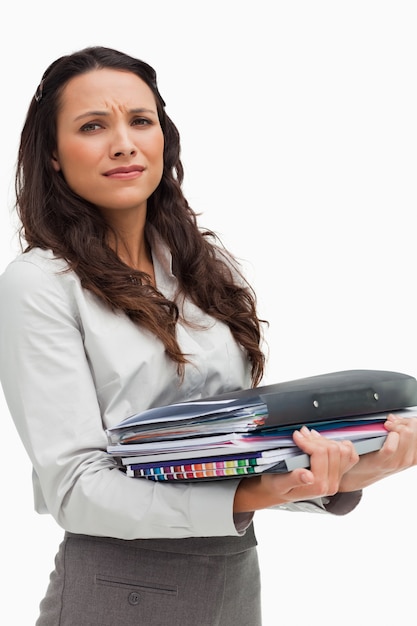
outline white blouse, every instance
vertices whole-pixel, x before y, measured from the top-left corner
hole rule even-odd
[[[244,388],[250,385],[249,363],[242,348],[236,344],[228,327],[205,314],[188,300],[180,300],[177,295],[177,281],[171,270],[171,254],[154,230],[151,244],[157,289],[167,298],[178,302],[182,318],[191,323],[186,324],[180,319],[177,325],[177,339],[182,350],[190,359],[181,385],[174,364],[166,355],[163,344],[152,334],[136,325],[123,314],[111,311],[90,292],[82,288],[77,275],[49,251],[35,249],[16,258],[0,277],[0,377],[8,407],[33,466],[34,507],[38,513],[50,513],[61,527],[70,532],[127,539],[239,536],[243,533],[241,519],[237,529],[233,515],[233,499],[239,480],[166,484],[128,477],[117,469],[114,459],[106,452],[107,440],[105,429],[142,409]],[[313,502],[297,503],[281,507],[296,510],[326,510],[321,499]],[[250,521],[251,515],[245,517],[244,528]]]
[[[131,322],[124,314],[111,312],[90,292],[82,288],[76,273],[67,270],[66,263],[55,258],[51,252],[35,249],[16,258],[0,278],[0,375],[6,400],[20,436],[33,465],[33,484],[36,510],[41,513],[49,512],[63,528],[71,532],[116,537],[121,539],[237,535],[232,512],[233,500],[238,481],[233,480],[209,482],[202,484],[156,484],[150,481],[129,478],[117,469],[114,460],[106,451],[107,441],[105,429],[132,414],[151,407],[247,387],[250,383],[248,362],[243,351],[235,342],[228,327],[204,314],[187,299],[181,305],[181,314],[192,324],[177,323],[177,336],[180,347],[189,357],[184,379],[180,385],[175,364],[166,356],[164,346],[155,336]],[[171,255],[157,234],[153,232],[152,251],[157,289],[170,299],[176,299],[177,282],[171,271]]]

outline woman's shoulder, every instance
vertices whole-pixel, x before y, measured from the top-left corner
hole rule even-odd
[[[15,270],[22,272],[29,271],[31,266],[37,267],[44,272],[54,274],[65,271],[69,269],[68,263],[64,260],[55,256],[52,250],[37,248],[33,248],[16,256],[6,267],[4,273]]]
[[[77,280],[74,272],[70,270],[68,263],[64,260],[55,256],[51,250],[44,250],[37,247],[16,256],[6,267],[0,277],[0,292],[12,295],[11,294],[18,292],[29,294],[35,292],[50,290],[52,284],[55,290],[60,290],[68,281],[73,282]]]

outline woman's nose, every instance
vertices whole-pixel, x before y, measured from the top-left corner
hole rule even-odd
[[[119,150],[115,152],[114,153],[114,157],[126,156],[127,155],[134,156],[136,153],[136,149],[134,148],[129,148],[127,149]]]
[[[112,143],[110,147],[111,153],[113,158],[117,158],[125,156],[133,156],[137,154],[137,149],[134,142],[131,137],[128,129],[122,128],[118,128],[114,133],[112,139]]]

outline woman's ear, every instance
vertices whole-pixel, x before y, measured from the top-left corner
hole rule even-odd
[[[55,152],[54,152],[52,156],[51,161],[53,169],[57,172],[59,172],[61,169],[58,159]]]

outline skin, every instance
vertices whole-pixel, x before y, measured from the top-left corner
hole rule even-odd
[[[417,417],[403,418],[390,414],[387,419],[385,426],[389,433],[383,448],[379,451],[367,454],[362,456],[359,463],[343,476],[340,487],[340,491],[352,491],[363,488],[377,481],[394,474],[417,465]]]
[[[51,157],[54,170],[62,174],[70,188],[80,196],[96,205],[112,228],[110,243],[124,262],[133,268],[146,272],[153,278],[152,261],[145,237],[147,200],[157,187],[162,177],[164,140],[158,117],[154,96],[148,86],[133,73],[101,68],[75,77],[68,82],[62,92],[57,122],[57,145]],[[361,489],[383,478],[417,464],[417,418],[404,419],[389,415],[385,424],[389,434],[381,450],[358,457],[351,442],[334,442],[305,427],[293,433],[295,444],[310,457],[310,469],[298,469],[283,475],[266,474],[255,478],[241,480],[235,495],[234,512],[247,512],[287,503]],[[133,167],[140,168],[133,171],[125,170]],[[123,167],[124,171],[113,171]]]
[[[304,427],[294,433],[294,441],[303,451],[310,455],[310,470],[298,469],[283,475],[266,474],[258,478],[243,479],[240,483],[235,495],[234,512],[248,512],[286,503],[333,495],[338,492],[348,492],[362,489],[382,479],[411,467],[417,465],[417,417],[403,418],[389,414],[385,423],[388,434],[382,449],[358,457],[351,442],[340,443],[326,440],[318,434]]]

